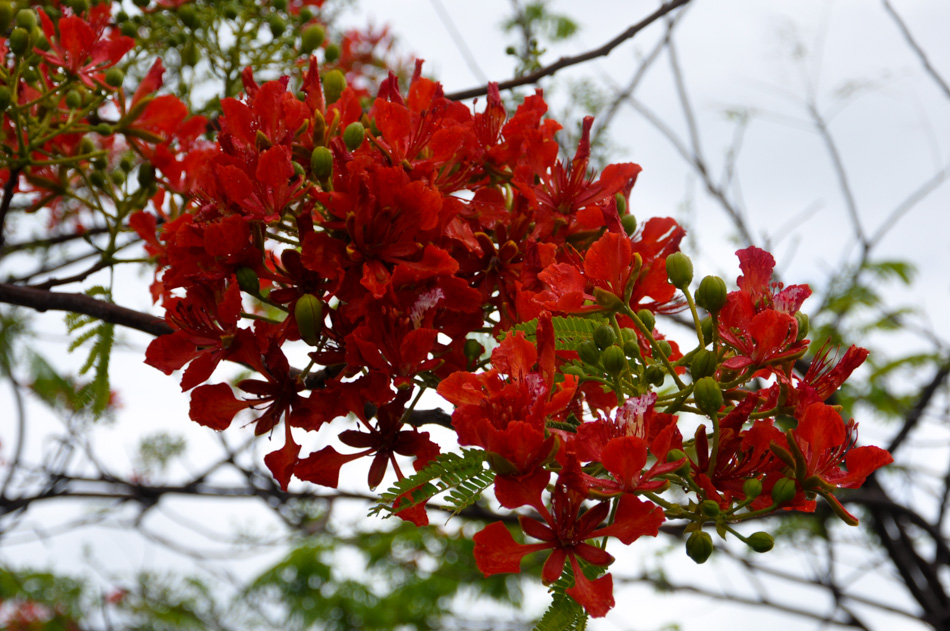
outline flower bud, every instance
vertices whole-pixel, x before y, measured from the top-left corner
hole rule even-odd
[[[702,531],[694,531],[687,540],[686,547],[687,555],[698,564],[706,563],[713,550],[713,543],[710,535]]]
[[[466,339],[466,340],[463,346],[463,351],[466,357],[472,360],[476,360],[480,358],[484,351],[484,347],[480,343],[473,339]]]
[[[13,5],[7,0],[3,0],[0,4],[0,33],[6,33],[14,16]]]
[[[260,284],[258,276],[254,270],[246,266],[241,266],[236,271],[236,276],[238,284],[241,290],[253,296],[259,296],[260,292]]]
[[[580,358],[584,363],[592,366],[596,366],[600,364],[600,358],[601,354],[596,344],[592,340],[587,340],[580,345],[578,349],[578,354]]]
[[[666,376],[663,370],[657,365],[654,364],[646,367],[644,376],[649,383],[658,387],[662,385],[665,380]]]
[[[778,480],[773,487],[771,495],[774,504],[779,505],[791,500],[795,497],[797,491],[795,481],[787,477],[783,477]]]
[[[115,170],[110,173],[110,179],[114,185],[120,186],[125,183],[126,179],[126,173],[121,170]]]
[[[663,357],[670,357],[672,350],[672,346],[668,341],[664,340],[658,340],[656,343],[658,349],[660,353],[662,353]]]
[[[16,26],[31,32],[38,24],[37,14],[33,10],[24,8],[19,10],[16,14],[15,18]]]
[[[181,58],[183,65],[193,67],[200,61],[199,51],[195,41],[193,38],[189,38],[181,50]]]
[[[339,58],[341,52],[339,46],[335,44],[329,44],[324,51],[324,58],[327,63],[331,63],[335,61]]]
[[[703,501],[700,505],[700,511],[704,516],[709,517],[716,517],[720,512],[720,508],[719,504],[714,500],[708,499]]]
[[[323,306],[321,301],[315,296],[311,294],[305,294],[297,300],[294,309],[294,315],[298,330],[303,341],[312,346],[318,346],[320,339],[320,334],[322,330],[323,320]]]
[[[609,374],[615,377],[621,373],[626,368],[626,360],[622,349],[616,345],[611,345],[604,350],[602,356],[602,360],[605,371]]]
[[[612,327],[608,325],[600,325],[593,333],[593,340],[599,349],[603,350],[612,345],[613,345],[616,340],[616,335]]]
[[[717,368],[717,356],[715,352],[702,348],[697,351],[690,363],[690,373],[693,379],[696,380],[706,377],[710,377],[714,375]]]
[[[82,105],[82,97],[77,90],[71,90],[67,92],[65,99],[65,103],[68,108],[72,110],[79,109]]]
[[[281,37],[286,30],[287,24],[280,14],[276,13],[270,13],[267,18],[268,25],[274,39]]]
[[[636,314],[638,318],[644,325],[647,331],[653,332],[655,326],[655,317],[652,312],[647,309],[641,309]]]
[[[760,480],[756,478],[749,478],[743,484],[743,492],[747,500],[748,499],[752,499],[758,497],[762,491],[762,484]]]
[[[105,80],[106,84],[112,87],[119,87],[122,85],[125,76],[123,71],[117,67],[113,67],[108,69],[105,75]]]
[[[774,538],[768,533],[761,531],[754,533],[747,538],[746,537],[745,543],[754,551],[758,553],[764,553],[770,551],[774,545]]]
[[[4,112],[10,104],[12,100],[12,93],[10,89],[6,86],[0,86],[0,113]]]
[[[593,293],[596,303],[605,309],[613,311],[623,307],[623,303],[621,299],[612,293],[600,287],[595,287]]]
[[[18,27],[13,29],[8,39],[8,47],[16,56],[21,56],[29,49],[29,34],[25,29]]]
[[[707,346],[713,342],[713,320],[708,316],[702,320],[700,324],[703,335],[703,342],[704,346]]]
[[[319,180],[325,180],[332,174],[333,166],[333,157],[331,151],[327,148],[323,146],[318,146],[312,151],[310,164],[312,176]]]
[[[701,281],[695,297],[696,303],[710,313],[717,313],[722,309],[726,302],[727,296],[727,290],[725,282],[722,278],[715,276],[706,276]]]
[[[803,341],[807,336],[809,332],[809,328],[810,324],[808,315],[802,312],[799,312],[794,315],[798,324],[798,334],[796,339],[797,343]]]
[[[137,7],[141,9],[146,8],[150,4],[150,0],[133,0],[133,4]]]
[[[156,180],[155,167],[150,163],[146,162],[139,166],[137,178],[138,183],[141,188],[148,188],[154,184]]]
[[[184,25],[190,29],[196,29],[199,25],[199,20],[195,6],[192,4],[184,4],[177,9],[177,14],[183,25]]]
[[[271,0],[271,6],[278,11],[283,11],[287,9],[287,0]]]
[[[106,185],[106,178],[104,173],[100,170],[93,170],[88,175],[90,183],[97,188],[105,189]]]
[[[711,415],[718,413],[723,403],[723,395],[719,384],[714,378],[706,376],[702,378],[695,383],[693,394],[694,400],[698,408],[705,413]]]
[[[627,201],[625,197],[622,193],[619,192],[615,194],[615,200],[617,207],[617,211],[622,218],[625,214],[627,209]]]
[[[322,81],[326,103],[329,105],[336,102],[340,97],[347,86],[345,75],[339,70],[332,70],[323,76]]]
[[[365,130],[363,126],[360,122],[353,122],[346,127],[343,134],[344,143],[350,151],[354,151],[362,145],[365,137]]]
[[[313,24],[304,29],[301,35],[301,51],[308,55],[320,47],[324,40],[325,36],[325,30],[320,24]]]
[[[693,276],[693,266],[691,261],[688,256],[681,252],[676,252],[666,257],[666,265],[667,275],[670,283],[675,287],[682,290],[688,286],[692,280]]]
[[[625,232],[628,236],[632,236],[637,228],[637,221],[635,215],[623,215],[621,218],[621,224]]]

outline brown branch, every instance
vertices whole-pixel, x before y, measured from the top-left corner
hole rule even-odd
[[[9,170],[8,178],[3,187],[3,196],[0,200],[0,253],[4,244],[4,237],[3,235],[5,223],[5,218],[13,198],[14,190],[19,180],[19,176],[22,169],[21,165],[13,168]]]
[[[104,321],[147,333],[156,336],[170,333],[174,330],[161,318],[77,293],[56,292],[4,283],[0,283],[0,302],[26,307],[42,312],[50,310],[72,312],[91,316]]]
[[[919,58],[925,70],[946,95],[950,98],[950,86],[937,72],[930,63],[925,53],[916,42],[906,25],[891,5],[888,0],[883,0],[884,7],[897,25],[909,45]]]
[[[612,50],[654,22],[677,8],[688,4],[691,0],[673,0],[658,8],[655,12],[633,25],[605,44],[600,47],[575,56],[563,57],[554,63],[539,69],[529,74],[502,82],[497,85],[500,90],[507,90],[525,85],[535,84],[542,78],[553,75],[559,70],[608,55]],[[488,91],[487,86],[483,86],[446,94],[446,98],[453,100],[462,100],[486,95]]]

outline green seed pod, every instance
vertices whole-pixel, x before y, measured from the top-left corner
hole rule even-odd
[[[644,325],[647,330],[651,332],[655,329],[655,317],[653,313],[646,309],[641,309],[636,314],[639,319]]]
[[[274,38],[279,38],[286,31],[287,25],[286,21],[278,14],[272,13],[267,18],[269,28]]]
[[[693,276],[693,266],[689,257],[681,252],[676,252],[666,257],[666,268],[669,281],[675,287],[682,290],[688,286],[692,280]]]
[[[615,343],[616,339],[616,335],[612,327],[605,325],[600,325],[593,333],[593,340],[599,349],[603,350]]]
[[[350,151],[354,151],[362,145],[365,137],[365,130],[363,126],[360,122],[353,122],[346,127],[343,134],[344,143]]]
[[[79,109],[82,105],[82,97],[77,90],[70,90],[66,95],[65,99],[65,103],[68,108],[72,110]]]
[[[10,104],[12,100],[12,93],[10,89],[6,86],[0,86],[0,112],[5,111]]]
[[[321,301],[315,296],[311,294],[305,294],[297,300],[294,309],[294,316],[302,340],[312,346],[317,346],[320,342],[323,323],[323,306]]]
[[[695,383],[693,394],[694,400],[698,408],[705,413],[710,415],[718,413],[723,403],[723,396],[721,388],[718,382],[713,377],[703,377]]]
[[[601,358],[601,354],[596,344],[593,341],[589,340],[581,344],[578,349],[578,355],[583,362],[591,366],[596,366],[600,364]]]
[[[776,506],[791,500],[795,497],[797,491],[795,481],[787,477],[783,477],[776,482],[772,489],[771,495],[773,502]]]
[[[644,376],[649,383],[657,387],[661,386],[665,380],[666,376],[665,372],[657,365],[654,364],[649,366],[645,369]]]
[[[686,544],[686,552],[689,557],[698,564],[706,563],[713,550],[713,543],[710,535],[702,531],[694,531],[688,538]]]
[[[716,276],[706,276],[701,281],[695,297],[697,304],[711,313],[718,313],[726,303],[727,295],[727,289],[724,280]]]
[[[16,14],[15,21],[17,26],[27,31],[31,31],[37,27],[38,23],[38,19],[36,14],[33,10],[24,8],[19,10]]]
[[[308,55],[321,46],[325,38],[325,30],[320,24],[314,24],[305,28],[301,34],[301,43],[300,48],[303,53]]]
[[[246,266],[241,266],[236,271],[235,275],[240,289],[246,293],[253,296],[259,296],[260,292],[260,284],[258,275],[254,270]]]
[[[703,341],[705,347],[713,342],[713,320],[708,316],[701,321],[701,328],[703,336]]]
[[[339,70],[331,70],[322,77],[322,83],[326,102],[328,105],[336,102],[340,97],[347,86],[345,75]]]
[[[798,324],[798,334],[796,340],[797,342],[801,342],[808,336],[810,324],[808,315],[802,312],[799,312],[794,315]]]
[[[16,56],[21,56],[29,49],[29,34],[27,30],[19,27],[13,29],[8,39],[8,47]]]
[[[193,38],[189,38],[181,50],[181,60],[183,65],[193,67],[200,61],[200,54],[196,43]]]
[[[324,58],[327,63],[332,63],[340,57],[341,51],[338,45],[334,44],[330,44],[325,48],[324,53]]]
[[[622,349],[618,346],[612,345],[603,350],[602,360],[605,371],[609,374],[615,377],[621,373],[626,368],[626,360]]]
[[[105,81],[107,85],[117,88],[122,85],[125,76],[123,71],[117,67],[113,67],[108,69],[105,75]]]
[[[463,347],[463,351],[466,357],[472,360],[476,360],[480,358],[484,351],[484,347],[480,343],[473,339],[466,339]]]
[[[744,541],[752,550],[758,553],[764,553],[770,551],[774,545],[774,538],[768,533],[761,531],[753,533]]]
[[[693,379],[696,380],[706,377],[713,376],[717,368],[717,357],[715,352],[703,348],[697,351],[690,363],[690,373]]]
[[[637,221],[635,215],[623,215],[621,218],[621,223],[624,230],[628,236],[633,235],[637,228]]]
[[[717,501],[709,499],[703,501],[700,505],[700,510],[703,515],[707,517],[716,517],[720,512],[720,507]]]
[[[311,155],[311,160],[310,164],[312,176],[318,180],[325,180],[332,174],[333,166],[333,156],[331,152],[328,148],[321,146],[317,146],[313,151]]]
[[[749,478],[743,484],[743,492],[746,498],[750,499],[758,497],[762,491],[762,484],[760,480],[756,478]]]
[[[663,356],[669,358],[672,352],[672,346],[668,341],[664,340],[658,340],[656,344],[658,349]]]

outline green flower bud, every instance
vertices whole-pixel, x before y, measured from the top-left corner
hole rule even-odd
[[[239,13],[237,7],[232,3],[227,3],[223,9],[223,14],[226,19],[232,20],[237,18]]]
[[[93,140],[87,136],[84,136],[80,141],[78,149],[78,155],[84,155],[92,153],[96,150],[96,146]]]
[[[773,487],[771,495],[773,502],[776,506],[791,500],[795,497],[797,491],[795,481],[787,477],[783,477],[777,481]]]
[[[313,19],[314,15],[312,11],[309,6],[303,6],[300,10],[298,17],[302,23],[307,23]]]
[[[121,170],[115,170],[110,173],[110,178],[113,184],[117,186],[120,186],[125,183],[126,179],[126,173]]]
[[[122,35],[129,37],[136,37],[138,34],[138,27],[133,21],[128,21],[120,25],[120,31]]]
[[[466,357],[472,360],[476,360],[480,358],[484,351],[484,347],[480,343],[473,339],[466,339],[463,347],[463,351]]]
[[[324,58],[327,63],[332,63],[340,57],[341,51],[338,45],[334,44],[330,44],[325,48],[324,53]]]
[[[92,185],[103,190],[106,186],[106,177],[103,171],[99,170],[94,170],[89,173],[89,180]]]
[[[116,13],[115,18],[116,23],[121,24],[129,20],[129,14],[123,10],[121,10]]]
[[[336,102],[340,97],[347,86],[345,75],[339,70],[332,70],[323,76],[322,83],[326,102],[328,105]]]
[[[119,166],[124,172],[128,174],[134,167],[133,158],[128,155],[124,155],[120,161]]]
[[[267,18],[269,28],[274,38],[279,38],[286,31],[287,25],[286,21],[278,13],[271,13]]]
[[[306,54],[310,54],[321,46],[325,38],[325,30],[320,24],[314,24],[305,28],[301,34],[301,43],[300,47],[302,52]]]
[[[696,303],[710,313],[718,313],[726,303],[727,295],[726,285],[723,279],[716,276],[706,276],[701,281],[695,297]]]
[[[627,209],[627,201],[625,197],[622,193],[619,192],[615,194],[615,200],[617,207],[618,214],[622,217],[626,215],[625,214]]]
[[[706,563],[713,550],[713,543],[710,535],[702,531],[694,531],[688,538],[686,544],[687,555],[698,564]]]
[[[698,408],[705,413],[711,415],[718,413],[723,403],[723,395],[719,384],[714,378],[706,376],[700,379],[695,383],[693,394],[694,400]]]
[[[647,309],[641,309],[636,314],[638,318],[644,325],[647,330],[651,332],[655,329],[655,318],[654,314]]]
[[[673,472],[680,475],[686,475],[690,468],[690,463],[686,455],[682,450],[676,449],[672,449],[667,453],[666,460],[668,462],[675,462],[683,459],[683,462],[679,468]]]
[[[580,358],[584,363],[592,366],[596,366],[600,364],[601,354],[596,344],[592,340],[587,340],[580,345],[578,349],[578,354]]]
[[[360,122],[353,122],[346,127],[343,134],[344,143],[350,151],[354,151],[362,145],[365,137],[365,130],[363,126]]]
[[[692,280],[693,276],[693,266],[689,257],[681,252],[676,252],[666,257],[666,268],[669,281],[675,287],[682,290],[688,286]]]
[[[310,164],[312,176],[319,180],[325,180],[332,174],[333,166],[333,156],[331,151],[327,147],[319,146],[312,151]]]
[[[19,27],[13,29],[8,39],[8,47],[16,56],[21,56],[29,49],[29,34],[27,30]]]
[[[8,1],[0,2],[0,33],[6,33],[14,16],[14,12],[13,5]]]
[[[711,317],[707,317],[702,320],[700,324],[703,335],[703,340],[704,346],[707,346],[713,342],[713,322]]]
[[[49,42],[43,33],[38,29],[34,32],[35,40],[34,46],[42,51],[47,51],[51,48]]]
[[[0,86],[0,112],[5,111],[10,104],[12,100],[12,93],[10,89],[6,86]]]
[[[621,299],[614,294],[600,287],[595,287],[593,293],[596,303],[605,309],[613,311],[623,308],[623,303]]]
[[[612,327],[605,325],[600,325],[593,333],[593,340],[599,349],[603,350],[612,345],[613,345],[616,340],[616,335]]]
[[[200,61],[200,54],[196,43],[193,38],[189,38],[181,50],[181,60],[183,65],[193,67]]]
[[[254,270],[246,266],[241,266],[236,271],[235,275],[240,289],[249,295],[256,296],[260,295],[260,284],[258,275]]]
[[[287,0],[272,0],[271,4],[273,8],[279,11],[284,11],[287,7]]]
[[[137,177],[137,182],[141,188],[146,189],[155,184],[156,178],[155,167],[150,163],[146,162],[139,166]]]
[[[105,80],[106,84],[112,87],[119,87],[122,85],[125,76],[123,71],[117,67],[113,67],[108,69],[105,75]]]
[[[704,516],[709,517],[716,517],[720,512],[720,507],[717,501],[709,499],[703,501],[700,505],[700,511]]]
[[[133,4],[137,7],[141,9],[148,7],[150,0],[133,0]]]
[[[88,0],[69,0],[69,7],[73,10],[74,14],[78,15],[84,13],[89,7]]]
[[[696,380],[706,377],[713,376],[717,368],[717,356],[715,352],[703,348],[697,351],[690,363],[690,373],[693,379]]]
[[[199,26],[199,19],[195,5],[189,3],[181,6],[177,9],[177,14],[183,25],[192,30]]]
[[[621,223],[624,230],[628,236],[632,236],[635,232],[637,228],[637,221],[635,215],[623,215],[621,218]]]
[[[798,324],[798,334],[796,340],[797,342],[801,342],[808,336],[810,323],[808,315],[802,312],[799,312],[794,315]]]
[[[651,384],[658,387],[662,385],[665,380],[666,376],[665,372],[658,366],[654,364],[646,367],[644,375],[647,381]]]
[[[38,19],[36,14],[33,10],[24,8],[19,10],[16,14],[15,21],[17,26],[27,31],[31,31],[37,27],[38,23]]]
[[[109,136],[113,134],[114,130],[109,124],[105,123],[100,123],[92,127],[92,131],[102,136]]]
[[[609,374],[616,377],[626,368],[626,360],[623,351],[619,346],[611,345],[604,350],[602,356],[602,360],[605,371]]]
[[[762,484],[760,480],[756,478],[749,478],[743,484],[743,493],[747,499],[752,499],[758,497],[762,491]]]
[[[658,349],[663,356],[668,358],[672,352],[672,346],[668,341],[664,340],[658,340],[656,343]]]
[[[80,108],[82,105],[82,97],[80,93],[76,90],[70,90],[66,95],[65,99],[65,103],[68,108],[74,110]]]
[[[764,553],[770,551],[774,545],[774,538],[768,533],[761,531],[753,533],[744,542],[754,551],[758,553]]]
[[[323,324],[323,306],[321,301],[315,296],[311,294],[305,294],[297,300],[294,309],[294,315],[298,330],[303,341],[312,346],[317,346],[320,341]]]

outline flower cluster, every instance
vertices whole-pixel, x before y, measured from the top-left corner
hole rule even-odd
[[[773,544],[767,533],[741,534],[735,525],[780,509],[812,511],[820,494],[847,523],[857,523],[833,495],[838,488],[854,488],[891,458],[882,448],[856,445],[856,425],[828,401],[867,354],[854,346],[835,361],[825,349],[808,369],[800,366],[809,344],[802,305],[810,289],[775,283],[772,256],[754,246],[738,252],[741,274],[732,293],[719,277],[703,277],[694,296],[692,263],[679,249],[686,231],[671,218],[650,218],[639,225],[627,209],[641,166],[624,162],[590,174],[591,117],[584,120],[574,157],[561,159],[555,135],[558,129],[539,90],[510,112],[495,85],[475,108],[449,100],[418,64],[406,90],[391,73],[371,97],[361,83],[310,58],[297,75],[258,84],[250,67],[242,73],[243,97],[222,99],[213,142],[201,138],[209,123],[173,96],[155,96],[163,81],[158,61],[128,100],[109,71],[132,46],[99,4],[87,16],[39,17],[45,45],[37,44],[39,27],[23,17],[26,43],[0,43],[0,56],[17,47],[2,80],[19,117],[53,98],[52,119],[61,131],[44,140],[4,116],[3,141],[33,159],[6,171],[25,169],[23,188],[45,205],[81,180],[84,160],[115,160],[124,151],[148,162],[140,168],[141,201],[120,213],[160,267],[153,291],[173,332],[150,343],[145,362],[168,374],[181,370],[181,390],[190,392],[192,421],[222,431],[242,412],[260,435],[283,432],[283,442],[264,461],[284,490],[294,479],[335,488],[345,465],[368,457],[368,487],[380,486],[391,469],[397,482],[385,500],[389,511],[418,524],[427,523],[425,502],[476,477],[488,480],[459,510],[490,488],[502,509],[519,512],[518,540],[501,521],[475,535],[475,560],[485,575],[520,571],[522,557],[536,552],[546,554],[541,575],[546,584],[571,576],[566,592],[591,615],[602,616],[614,605],[607,544],[656,535],[667,518],[685,523],[688,555],[702,563],[713,550],[707,524],[764,552]],[[419,426],[441,417],[414,409],[425,390],[434,390],[454,407],[450,426],[477,466],[466,474],[448,471],[453,462]],[[696,347],[682,348],[657,330],[657,317],[685,310],[695,325]],[[233,386],[213,379],[221,361],[237,362],[253,374]],[[385,34],[363,40],[351,35],[343,59],[353,67]],[[301,455],[300,435],[331,427],[316,450]],[[300,370],[287,358],[289,348],[305,349],[310,363]],[[107,102],[118,119],[110,124],[94,122]],[[22,53],[37,43],[30,78]],[[79,156],[68,170],[47,156]],[[101,190],[121,184],[90,182]],[[89,147],[89,131],[101,138]]]

